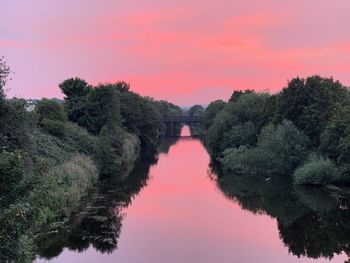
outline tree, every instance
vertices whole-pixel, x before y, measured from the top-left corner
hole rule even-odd
[[[302,131],[298,130],[292,122],[284,120],[281,124],[277,125],[270,124],[264,127],[259,135],[258,142],[256,147],[249,147],[231,148],[224,151],[222,161],[224,170],[231,171],[244,175],[256,175],[263,174],[267,175],[278,174],[283,174],[287,171],[292,171],[305,161],[308,156],[309,150],[309,140]]]
[[[144,152],[154,152],[159,143],[160,139],[165,132],[165,126],[163,122],[161,114],[157,111],[157,107],[155,102],[146,99],[132,92],[125,92],[120,94],[120,99],[121,107],[120,107],[123,123],[128,132],[130,132],[138,136],[141,142],[141,150]]]
[[[67,117],[63,106],[59,103],[53,100],[46,99],[42,99],[36,104],[35,111],[37,114],[39,118],[39,122],[40,122],[45,119],[47,119],[57,121],[62,121],[62,122],[67,120]]]
[[[341,83],[330,78],[323,78],[319,76],[312,76],[305,79],[296,78],[290,81],[287,88],[284,88],[277,97],[276,108],[276,117],[277,121],[282,121],[284,118],[290,120],[310,138],[314,145],[319,145],[320,135],[323,131],[331,119],[337,106],[344,103],[348,97],[348,91]]]
[[[204,111],[204,110],[203,106],[199,105],[195,105],[193,106],[189,109],[188,113],[190,117],[197,116],[201,116],[201,115]]]
[[[96,135],[99,134],[103,126],[112,127],[116,126],[121,127],[122,123],[121,118],[120,107],[120,103],[119,96],[115,85],[101,85],[91,90],[88,98],[85,115],[85,122],[83,126],[90,132]]]
[[[0,57],[0,99],[2,99],[6,96],[5,95],[3,88],[6,84],[8,79],[8,77],[10,73],[11,72],[9,67],[6,63],[4,59],[4,57]]]
[[[226,104],[224,101],[220,100],[216,100],[216,101],[211,102],[205,110],[202,116],[203,124],[205,129],[208,129],[211,125],[214,119],[219,112],[224,108]]]
[[[65,95],[65,104],[67,115],[69,120],[78,124],[82,126],[86,126],[86,113],[88,101],[88,96],[92,89],[85,80],[77,78],[72,78],[66,80],[59,85],[60,88]]]
[[[32,117],[32,114],[26,111],[26,101],[22,99],[11,99],[13,100],[6,101],[0,114],[0,148],[1,146],[13,149],[20,149],[25,148],[28,144],[28,135],[31,131],[35,125],[34,120]]]
[[[206,135],[205,141],[211,155],[215,158],[219,157],[226,148],[237,147],[245,145],[249,145],[254,146],[257,141],[257,137],[261,129],[267,122],[269,117],[266,109],[269,96],[268,94],[247,93],[239,97],[236,101],[227,103],[226,105],[216,116]]]
[[[243,91],[239,90],[237,92],[237,90],[233,92],[229,100],[229,102],[234,102],[238,100],[240,96],[244,95],[245,94],[254,93],[254,91],[252,90],[247,90]]]

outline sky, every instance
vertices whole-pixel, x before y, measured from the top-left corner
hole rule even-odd
[[[7,87],[10,96],[29,98],[54,97],[63,98],[57,84],[70,77],[81,77],[93,85],[123,80],[131,84],[131,90],[143,95],[166,100],[181,105],[204,104],[217,99],[227,99],[234,90],[253,89],[257,91],[276,92],[286,86],[289,79],[317,74],[339,80],[346,86],[350,86],[350,0],[295,0],[291,1],[271,0],[215,0],[136,0],[0,0],[0,55],[4,57],[14,73]]]

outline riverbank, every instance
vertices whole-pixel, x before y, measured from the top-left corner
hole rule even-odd
[[[31,262],[36,254],[43,233],[50,233],[65,225],[80,206],[80,201],[91,193],[99,180],[113,179],[123,186],[123,181],[129,175],[140,156],[147,156],[151,161],[157,154],[157,149],[165,133],[165,126],[161,119],[164,114],[181,114],[181,108],[164,101],[156,101],[142,97],[130,91],[128,85],[124,83],[105,85],[94,87],[79,79],[68,79],[60,85],[66,96],[64,103],[46,99],[38,101],[34,109],[29,111],[25,101],[20,99],[6,100],[4,96],[0,98],[0,120],[2,125],[0,129],[0,172],[2,176],[0,180],[0,203],[1,209],[0,222],[4,227],[0,231],[0,261]]]

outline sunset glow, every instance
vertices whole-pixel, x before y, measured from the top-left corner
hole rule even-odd
[[[56,1],[32,0],[24,1],[3,0],[0,4],[1,15],[0,22],[0,54],[5,56],[11,68],[15,73],[9,83],[10,96],[18,96],[26,98],[55,97],[63,97],[57,85],[65,79],[76,75],[85,79],[90,83],[109,82],[124,80],[130,83],[133,90],[141,94],[167,100],[182,105],[208,102],[218,98],[227,99],[233,90],[247,89],[276,91],[284,87],[290,78],[317,74],[338,79],[346,85],[350,85],[350,15],[350,0],[321,1],[317,0],[303,1],[254,0],[242,1],[219,0],[215,1],[173,0],[169,1],[149,0],[130,1],[122,0],[107,0],[102,2],[96,0]]]

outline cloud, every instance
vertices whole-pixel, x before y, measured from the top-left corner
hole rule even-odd
[[[66,77],[79,76],[93,83],[117,80],[124,80],[130,82],[134,90],[142,94],[183,104],[203,102],[218,98],[226,99],[233,89],[277,90],[286,85],[287,80],[295,76],[306,76],[310,74],[319,74],[334,77],[349,85],[350,37],[350,17],[348,13],[350,2],[346,0],[337,0],[333,3],[320,2],[316,0],[305,1],[249,0],[245,1],[219,0],[215,2],[207,0],[200,2],[193,0],[164,1],[158,0],[120,1],[106,0],[103,5],[98,0],[54,1],[49,4],[43,0],[32,0],[17,2],[5,0],[0,3],[0,8],[5,11],[1,18],[0,49],[17,75],[9,84],[12,93],[28,97],[62,96],[56,85]]]

